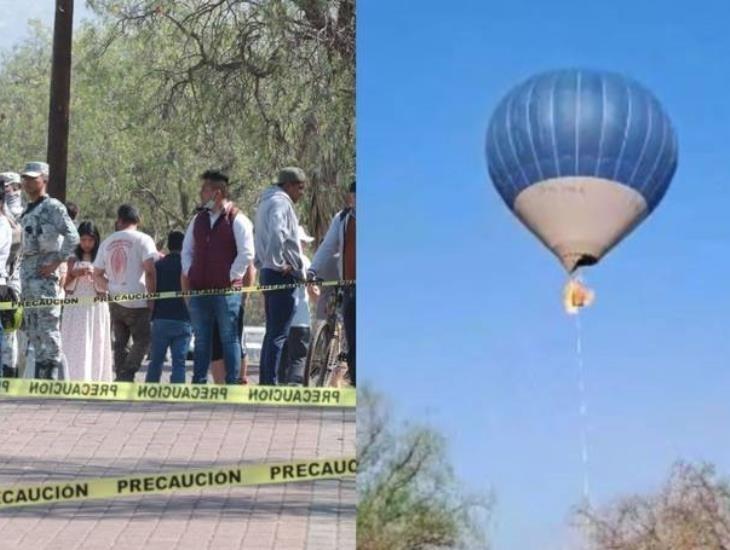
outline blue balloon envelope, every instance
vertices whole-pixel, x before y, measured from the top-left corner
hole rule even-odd
[[[490,176],[497,190],[509,208],[559,259],[569,273],[581,266],[594,264],[654,210],[663,197],[677,168],[678,153],[677,138],[669,118],[656,98],[645,88],[633,80],[614,73],[571,69],[538,74],[511,90],[502,100],[492,116],[487,133],[486,150]]]

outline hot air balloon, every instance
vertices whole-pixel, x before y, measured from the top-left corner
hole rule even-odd
[[[618,74],[588,70],[571,69],[540,73],[517,86],[504,97],[491,118],[487,134],[486,151],[490,176],[497,190],[509,208],[558,258],[569,274],[582,266],[595,264],[654,210],[662,199],[676,170],[678,155],[677,138],[669,118],[656,98],[637,82]]]

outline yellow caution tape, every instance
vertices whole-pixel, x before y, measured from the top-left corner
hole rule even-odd
[[[166,493],[179,490],[262,485],[356,476],[357,462],[354,456],[336,459],[308,460],[266,464],[240,465],[210,469],[194,469],[161,474],[149,474],[120,477],[99,478],[23,486],[0,487],[0,509],[22,506],[33,506],[81,500],[106,499],[156,493]]]
[[[85,382],[0,378],[0,397],[45,398],[91,400],[174,402],[292,406],[339,407],[356,407],[356,390],[352,388],[334,388],[244,385],[171,384],[116,382],[112,383],[96,382]]]
[[[324,287],[337,286],[350,286],[355,285],[355,280],[334,280],[332,281],[309,282],[275,285],[259,285],[247,287],[219,289],[156,292],[152,293],[124,293],[101,296],[80,296],[76,297],[71,295],[64,298],[29,298],[14,302],[8,301],[0,302],[0,311],[14,309],[21,307],[28,309],[63,306],[65,307],[91,305],[99,303],[120,303],[143,300],[150,301],[178,298],[186,298],[202,296],[245,294],[293,289],[302,286],[320,286]]]

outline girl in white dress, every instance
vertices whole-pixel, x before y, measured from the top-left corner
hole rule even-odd
[[[110,320],[110,315],[107,303],[70,306],[64,308],[61,328],[62,344],[70,380],[112,382],[113,378]],[[93,263],[99,247],[100,237],[98,230],[91,222],[85,221],[78,226],[80,241],[75,252],[75,258],[69,260],[65,286],[66,297],[97,296],[97,291],[93,279]]]

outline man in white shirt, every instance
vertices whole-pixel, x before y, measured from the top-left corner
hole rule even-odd
[[[23,229],[18,222],[25,207],[22,200],[21,183],[20,173],[4,172],[0,174],[0,191],[4,192],[3,212],[9,223],[12,234],[12,241],[7,262],[1,264],[7,269],[7,285],[15,295],[16,299],[21,295],[20,272],[20,261]],[[6,331],[2,343],[2,377],[18,377],[19,348],[18,339],[19,329]],[[7,310],[0,314],[3,320],[17,318],[16,310]]]
[[[119,295],[142,294],[156,291],[156,275],[154,263],[159,257],[153,238],[137,229],[140,219],[139,213],[135,207],[125,204],[118,208],[116,225],[117,231],[102,241],[94,263],[94,278],[98,288],[108,291],[111,302],[110,309],[112,328],[114,335],[114,365],[117,382],[133,382],[136,374],[148,349],[150,341],[150,320],[151,312],[147,300],[137,300],[114,303],[113,299]],[[130,337],[134,340],[131,349],[127,348]]]
[[[8,285],[8,280],[7,265],[10,253],[12,242],[12,229],[7,217],[4,213],[0,213],[0,301],[4,302],[8,302],[17,300],[17,296]],[[3,340],[4,336],[3,331],[2,319],[0,319],[0,355],[2,355],[3,347]],[[4,208],[5,198],[4,185],[0,190],[0,208]],[[15,375],[16,373],[10,371],[10,367],[3,366],[2,376]]]
[[[233,288],[250,285],[253,281],[254,242],[252,223],[228,198],[228,176],[217,170],[208,170],[201,175],[202,184],[200,194],[202,206],[187,228],[182,251],[182,290],[209,290]],[[206,384],[212,349],[212,327],[215,320],[218,327],[226,373],[226,384],[238,383],[241,359],[241,341],[237,328],[242,301],[240,294],[193,296],[188,302],[195,340],[193,383]]]

